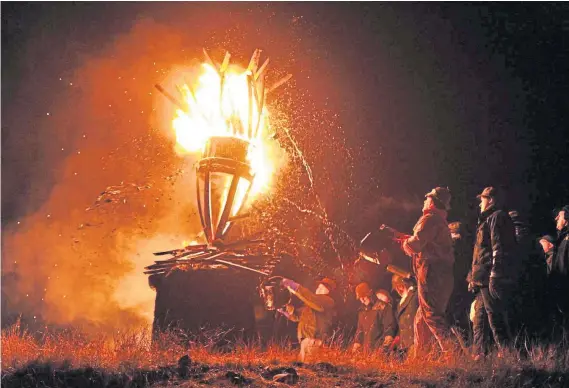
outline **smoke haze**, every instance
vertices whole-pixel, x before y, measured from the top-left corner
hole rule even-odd
[[[23,195],[33,199],[47,196],[33,190],[44,190],[51,179],[53,185],[47,199],[36,211],[8,225],[2,236],[3,314],[9,321],[15,313],[35,317],[36,321],[60,324],[78,324],[99,329],[146,324],[151,320],[154,296],[141,269],[152,262],[152,252],[178,247],[198,234],[201,228],[195,214],[193,159],[176,155],[169,124],[173,111],[164,98],[152,89],[158,81],[169,87],[175,66],[185,62],[184,51],[188,49],[172,30],[151,21],[141,21],[128,33],[120,36],[98,55],[88,58],[71,74],[61,79],[68,89],[52,103],[41,124],[41,156],[30,154],[26,160],[40,171]],[[59,165],[57,151],[66,156]],[[45,167],[57,167],[52,171],[41,171]]]

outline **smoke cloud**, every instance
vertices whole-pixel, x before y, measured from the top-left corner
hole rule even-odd
[[[173,109],[165,99],[153,90],[153,84],[160,82],[167,88],[178,64],[187,63],[188,48],[174,31],[151,21],[141,21],[97,55],[87,58],[73,73],[63,77],[67,92],[56,98],[41,123],[44,158],[30,158],[27,162],[39,169],[56,166],[30,184],[25,196],[37,198],[39,190],[51,189],[46,201],[33,212],[5,227],[2,236],[3,313],[4,323],[22,313],[32,323],[72,324],[99,330],[146,324],[151,320],[154,294],[141,270],[152,262],[152,252],[180,247],[184,241],[192,241],[201,229],[196,213],[193,159],[176,154],[170,126]],[[60,165],[55,150],[66,156]],[[194,58],[201,58],[196,47]]]
[[[262,24],[245,31],[237,30],[236,14],[229,14],[220,21],[217,6],[211,6],[208,12],[190,14],[160,23],[147,19],[140,20],[126,33],[114,36],[104,48],[81,58],[80,64],[72,73],[59,75],[63,92],[49,95],[52,101],[43,119],[33,121],[42,128],[38,136],[42,155],[20,156],[25,164],[35,169],[22,196],[29,198],[30,212],[2,228],[2,321],[7,324],[20,313],[29,319],[28,323],[72,325],[100,331],[148,324],[152,316],[155,295],[141,270],[154,262],[152,252],[180,247],[185,242],[199,239],[201,227],[196,211],[194,157],[177,153],[171,124],[175,107],[153,88],[158,82],[167,90],[174,92],[180,71],[201,63],[202,47],[207,47],[213,59],[223,58],[224,49],[231,50],[233,63],[248,61],[254,48],[275,48],[266,54],[272,59],[268,86],[289,72],[302,76],[311,66],[305,48],[315,46],[309,35],[303,34],[302,43],[296,35],[305,27],[298,18],[278,20],[247,12],[238,16],[246,21],[257,18]],[[349,174],[343,172],[350,167],[343,142],[331,141],[340,131],[335,118],[305,96],[292,80],[294,95],[283,88],[273,110],[273,101],[268,102],[275,141],[287,145],[286,136],[279,127],[288,126],[305,155],[301,158],[287,150],[295,167],[288,172],[294,179],[274,178],[271,203],[278,204],[274,197],[283,193],[307,208],[314,195],[298,158],[315,162],[316,189],[327,210],[344,209],[338,197],[346,194],[326,189],[333,183],[339,187],[348,187]],[[325,242],[321,251],[331,250],[329,237],[299,227],[290,233],[296,243],[320,239]],[[297,212],[285,213],[279,208],[269,214],[278,214],[278,228],[299,217]],[[280,149],[271,149],[280,163],[278,169],[288,162]],[[308,224],[321,229],[321,220],[311,218]],[[295,122],[289,122],[284,112],[294,112]],[[12,171],[7,177],[15,182],[19,176]],[[328,253],[336,264],[338,253]]]

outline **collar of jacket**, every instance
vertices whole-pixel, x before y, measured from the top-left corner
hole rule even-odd
[[[447,218],[447,214],[448,214],[446,210],[440,209],[433,207],[423,211],[423,215],[433,214],[441,217],[446,220]]]
[[[490,215],[499,210],[501,210],[493,205],[491,206],[479,215],[479,219],[478,223],[480,224],[484,222]]]
[[[564,228],[559,231],[558,232],[558,236],[557,241],[558,243],[566,237],[569,233],[569,225],[566,225]]]

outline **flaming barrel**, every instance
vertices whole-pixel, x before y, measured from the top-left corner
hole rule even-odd
[[[225,237],[231,225],[232,217],[238,215],[249,194],[253,179],[247,157],[251,144],[246,140],[234,137],[227,137],[215,136],[208,139],[205,145],[202,159],[198,162],[197,169],[196,192],[200,218],[207,239],[210,244]]]

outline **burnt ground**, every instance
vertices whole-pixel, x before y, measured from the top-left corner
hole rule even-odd
[[[266,365],[260,364],[241,365],[228,363],[211,365],[193,361],[187,355],[180,358],[177,365],[168,365],[152,369],[138,369],[130,367],[127,362],[116,371],[109,371],[87,367],[75,368],[64,362],[60,364],[33,362],[17,370],[2,372],[2,387],[94,387],[174,387],[214,386],[219,387],[245,386],[258,387],[270,386],[335,387],[506,387],[569,387],[569,371],[561,372],[552,372],[534,368],[512,367],[487,363],[466,369],[440,366],[428,371],[418,365],[407,370],[390,372],[344,366],[337,366],[327,363],[304,364],[300,363],[279,364],[275,361]]]

